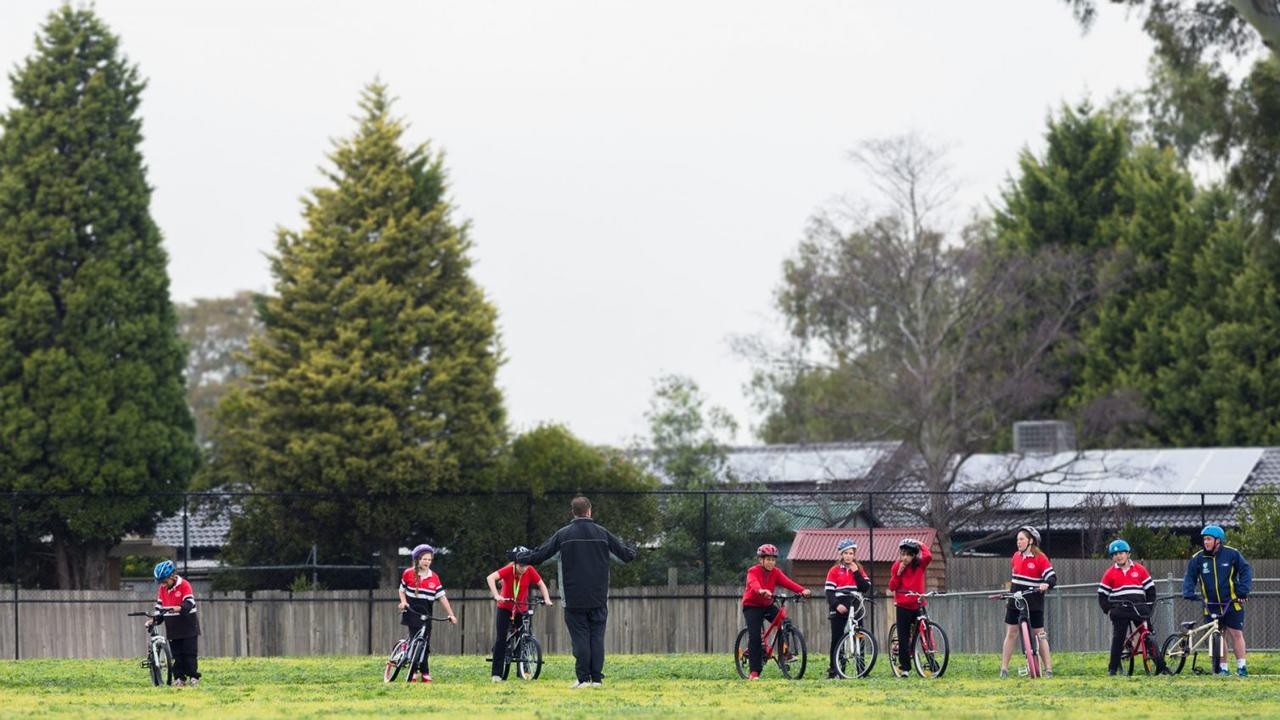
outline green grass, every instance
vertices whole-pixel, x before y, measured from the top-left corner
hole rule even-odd
[[[152,688],[135,660],[32,660],[0,662],[0,717],[213,718],[296,718],[343,716],[416,716],[424,714],[499,717],[807,717],[842,715],[950,720],[975,717],[1034,717],[1050,711],[1052,718],[1148,717],[1209,718],[1276,717],[1280,712],[1280,655],[1251,655],[1249,679],[1192,676],[1107,678],[1105,656],[1093,654],[1055,655],[1056,678],[1037,681],[996,678],[997,656],[954,656],[945,677],[932,682],[891,678],[883,655],[869,680],[823,681],[825,662],[811,666],[804,681],[784,681],[767,668],[765,681],[749,684],[736,678],[730,656],[611,656],[606,667],[606,687],[571,691],[572,658],[552,656],[541,680],[490,685],[487,665],[478,657],[440,657],[433,659],[434,684],[382,683],[380,658],[346,657],[267,658],[211,658],[202,660],[203,686],[194,689]]]

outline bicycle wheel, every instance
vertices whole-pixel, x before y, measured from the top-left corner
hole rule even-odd
[[[1181,633],[1173,633],[1166,638],[1161,649],[1161,655],[1166,667],[1171,674],[1179,674],[1185,665],[1189,648],[1189,643],[1186,635]]]
[[[540,674],[542,663],[542,652],[539,641],[532,636],[527,636],[519,644],[516,654],[517,675],[524,680],[535,680]]]
[[[389,683],[394,681],[400,671],[406,663],[407,659],[408,644],[406,640],[402,639],[395,644],[386,662],[384,672],[384,682]]]
[[[1134,666],[1139,663],[1144,674],[1151,675],[1155,673],[1158,665],[1156,651],[1153,647],[1151,636],[1149,632],[1144,631],[1139,636],[1138,646],[1130,661],[1130,675],[1134,674]]]
[[[749,663],[748,652],[749,648],[748,637],[748,631],[745,627],[738,634],[735,640],[734,647],[734,661],[737,672],[742,679],[747,679],[749,674]]]
[[[150,667],[151,678],[154,686],[167,685],[172,683],[172,651],[167,641],[162,640],[152,644],[152,649]]]
[[[870,673],[874,666],[878,656],[878,649],[874,637],[862,627],[856,627],[852,633],[848,633],[837,646],[833,662],[837,675],[842,678],[865,677]]]
[[[778,650],[775,654],[775,659],[784,678],[797,680],[802,679],[807,666],[807,652],[803,635],[794,625],[787,624],[777,635]]]
[[[895,622],[890,628],[888,636],[888,652],[890,665],[895,677],[901,677],[904,673],[900,670],[899,659],[900,645],[898,635],[898,627]]]
[[[927,621],[923,635],[918,631],[912,641],[912,652],[914,665],[917,673],[922,677],[930,679],[940,677],[945,673],[949,660],[949,646],[947,636],[941,627],[931,621]]]
[[[1214,674],[1218,672],[1223,662],[1223,654],[1221,645],[1222,635],[1217,629],[1210,632],[1210,649],[1211,665],[1210,674]]]
[[[1030,627],[1026,622],[1021,622],[1021,637],[1026,663],[1027,676],[1031,678],[1040,678],[1040,672],[1039,659],[1037,649],[1033,647],[1033,642],[1038,642],[1033,637]]]

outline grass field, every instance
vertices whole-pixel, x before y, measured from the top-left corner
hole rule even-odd
[[[937,681],[898,680],[879,664],[867,680],[824,681],[825,662],[812,667],[803,681],[784,681],[766,669],[766,681],[749,684],[736,678],[729,656],[615,656],[608,658],[606,687],[570,691],[572,658],[552,657],[541,679],[530,683],[490,684],[487,666],[479,657],[441,657],[433,659],[434,684],[382,683],[380,658],[342,657],[207,659],[200,662],[205,679],[199,689],[152,688],[135,660],[33,660],[0,662],[0,717],[207,718],[296,718],[346,716],[595,717],[810,717],[844,715],[938,719],[1047,716],[1055,718],[1141,717],[1210,718],[1279,717],[1280,705],[1280,655],[1250,657],[1251,677],[1106,677],[1104,655],[1055,655],[1055,678],[1037,681],[997,678],[998,659],[994,655],[954,657],[945,677]]]

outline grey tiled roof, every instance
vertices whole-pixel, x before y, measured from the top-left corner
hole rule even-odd
[[[225,544],[230,530],[230,511],[213,511],[200,508],[192,511],[188,521],[188,529],[191,547],[204,548],[220,548]],[[160,543],[175,547],[183,547],[183,521],[181,511],[177,514],[166,518],[157,525],[154,536]]]

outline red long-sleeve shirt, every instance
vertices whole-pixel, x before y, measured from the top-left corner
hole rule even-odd
[[[894,602],[896,606],[915,611],[920,605],[918,598],[903,593],[910,592],[925,593],[926,584],[926,569],[933,558],[928,547],[921,543],[918,561],[908,566],[902,574],[898,573],[900,561],[895,561],[890,569],[889,589],[895,592]]]
[[[791,580],[780,570],[776,568],[770,571],[766,571],[763,566],[758,564],[748,569],[745,589],[742,601],[743,607],[764,607],[772,604],[772,598],[760,594],[761,589],[774,593],[778,585],[797,593],[803,593],[805,588]]]

